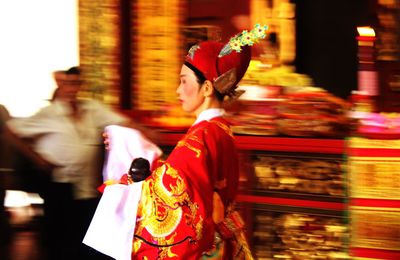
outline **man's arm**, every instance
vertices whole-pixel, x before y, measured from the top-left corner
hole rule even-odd
[[[31,145],[28,141],[23,139],[19,137],[6,126],[4,128],[4,133],[5,141],[6,139],[9,143],[11,145],[18,151],[23,155],[27,157],[29,160],[33,162],[35,166],[39,169],[50,173],[55,167],[56,166],[46,160],[41,156],[33,150]]]

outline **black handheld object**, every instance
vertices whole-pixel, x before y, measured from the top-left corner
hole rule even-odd
[[[133,160],[130,167],[129,171],[128,175],[129,174],[131,178],[134,182],[138,182],[146,179],[151,173],[150,168],[150,164],[148,160],[140,157]]]

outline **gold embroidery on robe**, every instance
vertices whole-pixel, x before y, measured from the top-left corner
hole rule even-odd
[[[142,196],[143,200],[143,205],[141,209],[142,215],[138,222],[138,229],[136,234],[140,235],[145,228],[153,237],[157,241],[157,245],[171,245],[180,241],[174,241],[176,229],[181,221],[182,217],[185,217],[186,223],[196,229],[196,239],[200,239],[202,232],[202,225],[203,219],[198,216],[198,205],[192,202],[187,192],[185,183],[176,170],[167,163],[153,171],[153,178],[143,184],[143,192],[147,194]],[[164,186],[163,179],[167,175],[173,179],[168,188]],[[173,253],[167,250],[168,246],[161,250],[170,257]],[[183,208],[187,206],[190,211],[183,216]],[[133,247],[136,249],[140,248],[140,244]],[[172,234],[171,238],[167,240],[166,237]]]
[[[186,147],[190,150],[191,150],[196,153],[196,158],[199,158],[201,154],[201,150],[195,147],[188,142],[188,140],[191,140],[200,144],[200,146],[204,146],[204,143],[194,134],[196,134],[198,130],[194,130],[194,131],[184,137],[184,139],[180,140],[177,145],[176,147]]]
[[[194,153],[195,151],[196,157],[197,158],[199,158],[201,154],[201,150],[192,146],[192,145],[188,143],[184,140],[178,142],[177,147],[180,147],[184,146],[188,148],[188,149],[193,151]]]
[[[227,125],[221,122],[213,120],[209,121],[215,124],[225,131],[226,133],[232,137],[233,137],[233,133],[230,127]]]

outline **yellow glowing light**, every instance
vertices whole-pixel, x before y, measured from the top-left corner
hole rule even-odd
[[[375,32],[373,28],[368,26],[363,26],[365,27],[357,27],[358,34],[361,36],[370,37],[375,37]]]

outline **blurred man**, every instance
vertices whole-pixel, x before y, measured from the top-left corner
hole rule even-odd
[[[101,176],[103,145],[102,132],[105,126],[115,124],[137,127],[130,120],[96,100],[80,100],[77,96],[81,86],[81,79],[79,67],[73,67],[65,71],[54,71],[54,77],[58,86],[51,104],[29,118],[9,120],[8,127],[15,136],[32,139],[32,150],[26,149],[26,153],[42,169],[43,173],[48,174],[49,180],[43,192],[45,216],[45,233],[50,251],[48,259],[89,259],[86,250],[81,242],[93,215],[99,199],[99,193],[96,189],[102,181]]]

